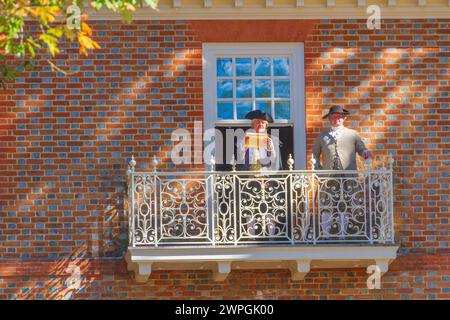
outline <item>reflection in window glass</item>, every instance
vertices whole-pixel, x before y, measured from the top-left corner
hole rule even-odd
[[[231,120],[234,118],[233,111],[233,103],[231,102],[218,102],[217,107],[217,118],[221,120]]]
[[[255,108],[271,114],[277,120],[290,120],[290,114],[291,94],[290,90],[291,82],[290,58],[281,56],[270,57],[245,55],[236,57],[224,57],[216,58],[216,87],[217,109],[218,119],[225,120],[232,120],[245,119],[245,114]]]
[[[217,97],[220,98],[232,98],[233,96],[233,84],[232,80],[218,80],[217,83]]]
[[[271,101],[257,101],[256,104],[256,109],[257,109],[270,114],[271,116],[272,114],[271,105]]]
[[[255,58],[255,76],[270,76],[270,72],[271,68],[270,64],[271,60],[270,58]]]
[[[229,76],[227,77],[232,76],[232,58],[217,58],[217,75],[218,77]]]
[[[289,76],[289,60],[286,56],[285,58],[275,58],[273,59],[274,71],[274,76]]]
[[[251,58],[236,58],[236,76],[251,76]]]
[[[252,111],[252,102],[250,101],[239,101],[236,103],[237,119],[245,119],[245,115],[249,112]]]
[[[270,98],[271,96],[271,83],[270,79],[266,80],[255,80],[255,97],[258,98]]]
[[[275,104],[275,119],[279,119],[288,120],[290,119],[290,102],[288,101],[276,101]]]
[[[288,80],[275,80],[274,83],[274,94],[275,98],[289,98],[290,96],[290,81]]]
[[[251,98],[252,96],[252,83],[250,79],[246,80],[236,80],[236,97],[239,98]]]

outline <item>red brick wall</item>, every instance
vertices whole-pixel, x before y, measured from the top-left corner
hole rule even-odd
[[[224,283],[213,282],[211,272],[207,271],[154,271],[147,282],[143,284],[134,282],[132,276],[127,273],[125,262],[120,259],[109,259],[97,260],[75,259],[69,263],[66,259],[54,261],[28,262],[3,262],[0,267],[0,299],[65,299],[69,298],[90,299],[203,299],[316,299],[450,299],[449,286],[449,255],[424,255],[417,256],[402,255],[391,264],[389,272],[382,277],[381,289],[367,290],[367,272],[363,269],[337,270],[313,270],[301,281],[291,281],[289,270],[248,270],[232,271]],[[70,264],[80,266],[81,274],[79,289],[71,289],[67,281],[71,278],[67,268]]]
[[[174,169],[167,165],[171,131],[186,124],[189,129],[194,120],[203,120],[201,41],[191,24],[181,21],[134,22],[131,26],[109,21],[92,23],[102,49],[86,57],[79,56],[77,48],[67,48],[54,60],[61,67],[78,73],[64,78],[52,72],[43,59],[0,96],[0,299],[57,298],[225,298],[338,299],[411,298],[450,299],[448,170],[449,158],[449,20],[383,20],[381,31],[367,30],[365,21],[325,20],[316,23],[305,40],[306,118],[308,151],[315,136],[324,124],[320,118],[331,103],[342,103],[353,112],[348,124],[359,130],[377,157],[384,158],[389,152],[395,157],[395,205],[396,239],[401,245],[399,255],[383,278],[381,290],[367,290],[365,270],[314,270],[301,282],[291,282],[288,270],[233,271],[224,283],[213,283],[209,271],[154,272],[147,284],[136,284],[127,270],[122,257],[126,249],[127,223],[123,207],[124,181],[127,160],[133,153],[143,169],[150,169],[153,155],[162,159],[166,169]],[[76,292],[69,289],[65,283],[69,275],[66,270],[70,264],[80,266],[83,290]]]

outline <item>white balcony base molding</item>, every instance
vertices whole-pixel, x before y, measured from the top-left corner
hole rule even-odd
[[[382,274],[386,273],[390,264],[397,256],[398,245],[342,245],[334,244],[332,245],[297,246],[276,245],[256,246],[221,247],[203,247],[199,246],[179,247],[129,247],[126,256],[127,267],[129,271],[133,271],[137,282],[146,282],[153,270],[212,270],[214,281],[224,281],[232,270],[255,269],[290,269],[292,280],[302,280],[308,273],[312,269],[318,268],[322,269],[335,268],[343,269],[360,268],[365,268],[370,265],[378,265]]]

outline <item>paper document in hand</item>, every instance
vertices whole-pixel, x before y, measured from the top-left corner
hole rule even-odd
[[[268,144],[268,137],[267,133],[255,133],[249,132],[247,133],[246,133],[244,146],[247,148],[267,148]]]

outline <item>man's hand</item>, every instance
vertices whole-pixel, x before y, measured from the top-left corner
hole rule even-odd
[[[372,157],[372,152],[368,150],[366,150],[365,152],[364,150],[363,157],[365,159],[367,159]]]
[[[273,151],[274,149],[273,142],[271,138],[269,137],[267,137],[267,151]]]

